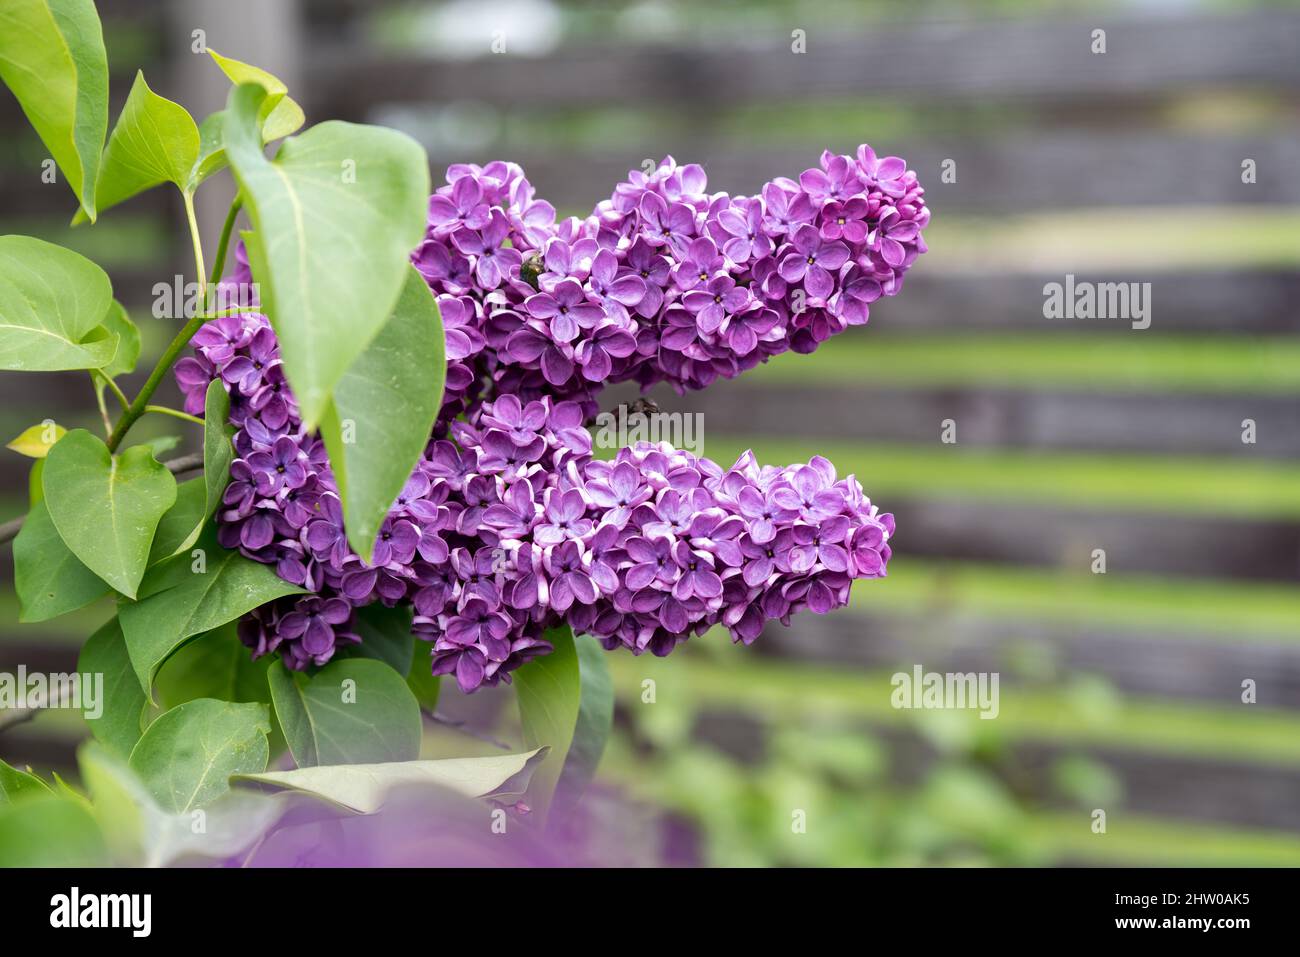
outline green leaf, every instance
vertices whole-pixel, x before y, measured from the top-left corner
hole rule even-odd
[[[268,707],[263,704],[240,704],[209,699],[197,699],[166,712],[150,725],[132,751],[128,763],[163,810],[172,813],[186,813],[210,802],[229,790],[228,778],[235,773],[259,773],[265,769],[269,757],[268,738],[270,727]]]
[[[534,774],[527,795],[527,800],[541,820],[545,820],[573,738],[580,710],[581,677],[572,629],[565,627],[546,630],[545,638],[554,648],[552,653],[531,660],[512,674],[521,718],[525,743],[529,748],[548,747],[551,751]]]
[[[209,48],[209,54],[234,85],[253,84],[262,87],[268,94],[259,111],[262,142],[268,143],[296,132],[305,123],[305,117],[300,105],[287,96],[287,88],[283,82],[265,70],[219,54]]]
[[[80,652],[77,668],[80,674],[103,674],[101,715],[94,717],[82,712],[94,738],[125,760],[141,737],[147,702],[130,662],[119,621],[116,617],[92,634]]]
[[[229,479],[229,470],[234,457],[232,441],[234,430],[228,421],[230,399],[220,380],[213,380],[208,389],[205,403],[203,448],[204,468],[202,477],[188,480],[178,486],[176,502],[160,521],[149,559],[150,566],[193,548],[209,519],[217,510]]]
[[[32,125],[75,192],[86,215],[94,222],[96,215],[95,186],[108,123],[108,67],[100,23],[92,0],[7,0],[0,8],[0,78],[13,92]]]
[[[424,150],[412,139],[394,130],[330,121],[285,142],[273,163],[264,157],[256,119],[267,94],[259,87],[245,84],[233,90],[224,126],[226,151],[255,231],[244,235],[265,311],[279,336],[285,370],[308,430],[317,427],[334,386],[387,322],[409,273],[408,255],[423,237],[430,175]]]
[[[441,676],[432,674],[431,651],[431,644],[423,640],[415,640],[413,644],[413,655],[407,678],[407,683],[422,708],[432,713],[436,710],[440,694]]]
[[[205,522],[206,495],[205,480],[203,475],[178,483],[176,501],[159,522],[151,548],[149,563],[151,567],[180,553],[193,545]]]
[[[384,662],[400,674],[405,675],[410,671],[415,640],[412,630],[413,609],[409,605],[390,608],[378,603],[356,609],[356,621],[355,630],[362,640],[359,644],[347,647],[345,656],[369,658]]]
[[[607,660],[608,653],[593,636],[583,635],[575,638],[581,683],[579,710],[572,741],[554,794],[553,808],[570,811],[577,803],[595,775],[612,727],[614,705],[613,686]]]
[[[230,399],[220,379],[215,379],[209,386],[205,398],[203,451],[206,498],[205,517],[210,517],[215,513],[229,480],[230,468],[234,458],[233,440],[234,428],[229,424]]]
[[[406,281],[392,315],[366,350],[354,361],[336,385],[320,426],[338,487],[349,545],[369,563],[380,527],[420,459],[441,406],[446,364],[444,334],[436,301],[427,283],[413,266],[408,266]]]
[[[268,675],[276,714],[298,767],[409,760],[419,756],[422,726],[418,705],[401,675],[379,660],[355,658],[331,662],[312,677],[291,673],[281,664],[272,667]]]
[[[124,866],[162,867],[181,861],[200,863],[205,860],[226,858],[245,852],[282,814],[285,806],[271,798],[244,790],[223,794],[204,808],[200,828],[193,813],[171,813],[160,807],[139,777],[124,761],[91,741],[79,748],[78,761],[82,776],[93,799],[93,811],[108,842],[115,863]]]
[[[225,111],[221,110],[211,114],[199,124],[200,145],[197,157],[187,183],[187,191],[192,193],[205,180],[228,165],[224,149],[223,130]],[[216,280],[221,277],[211,277]]]
[[[60,794],[50,794],[0,806],[0,867],[94,867],[108,862],[102,833],[85,802]]]
[[[444,788],[467,797],[513,798],[523,793],[534,767],[545,753],[544,748],[516,754],[481,757],[299,768],[295,770],[236,775],[235,781],[255,783],[276,789],[287,789],[309,794],[357,813],[370,814],[381,809],[390,790],[415,786],[430,786]]]
[[[142,688],[149,694],[156,671],[170,655],[192,637],[213,630],[276,598],[304,591],[278,577],[272,567],[247,559],[236,551],[221,548],[210,525],[196,542],[201,554],[197,559],[187,552],[150,569],[141,586],[141,600],[121,606],[119,615],[132,665]]]
[[[267,675],[270,666],[275,660],[273,656],[264,656],[256,661],[252,660],[250,650],[239,640],[236,623],[231,622],[190,641],[169,658],[157,674],[155,682],[157,696],[163,708],[171,708],[198,698],[213,698],[226,701],[272,703]]]
[[[140,354],[141,346],[140,334],[137,326],[130,319],[124,307],[114,299],[103,321],[104,329],[118,337],[118,346],[112,361],[97,371],[111,378],[130,373],[134,370]]]
[[[0,760],[0,805],[6,804],[33,796],[54,793],[50,786],[33,774],[19,770]]]
[[[118,591],[134,599],[146,567],[155,530],[163,514],[176,502],[176,483],[170,472],[154,458],[151,449],[139,445],[115,456],[90,432],[78,429],[67,434],[47,455],[42,481],[45,503],[64,543],[83,564]]]
[[[112,302],[111,283],[103,270],[80,254],[29,236],[0,236],[0,369],[15,371],[53,371],[100,368],[113,362],[118,346],[116,337],[102,326]]]
[[[25,623],[45,621],[78,609],[108,594],[111,588],[68,549],[53,523],[44,500],[33,505],[13,544],[15,571],[15,588],[20,604],[19,621]]]
[[[43,459],[53,445],[66,434],[67,429],[48,419],[43,422],[29,427],[8,443],[6,447],[30,458]]]
[[[153,92],[148,86],[141,70],[137,72],[131,91],[109,139],[100,170],[96,194],[97,207],[100,212],[164,182],[171,182],[184,192],[199,154],[200,138],[197,125],[184,107]],[[79,212],[73,224],[84,219],[84,212]]]

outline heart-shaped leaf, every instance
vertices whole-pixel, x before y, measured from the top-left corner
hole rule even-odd
[[[192,550],[151,568],[141,585],[141,600],[120,606],[119,616],[132,664],[140,684],[148,695],[156,672],[167,658],[190,638],[216,628],[276,598],[299,593],[303,590],[279,578],[272,568],[220,546],[210,525],[196,543],[197,557]]]
[[[54,371],[107,367],[114,359],[118,347],[117,338],[102,325],[112,304],[112,289],[107,275],[98,266],[76,252],[30,237],[10,235],[0,237],[0,369],[15,371]]]
[[[572,631],[568,626],[546,630],[545,638],[554,648],[552,653],[533,659],[512,674],[526,745],[532,748],[548,747],[550,752],[534,774],[527,795],[528,802],[544,821],[572,742],[579,715],[582,686],[579,664]]]
[[[108,67],[101,26],[93,0],[7,0],[0,8],[0,78],[15,94],[23,110],[80,201],[82,210],[93,222],[96,217],[96,181],[108,123]]]
[[[295,133],[305,123],[305,117],[300,105],[287,95],[287,88],[281,80],[261,68],[221,55],[209,48],[209,54],[234,85],[253,84],[262,87],[268,94],[259,111],[263,144]]]
[[[47,457],[42,479],[45,503],[64,542],[83,564],[118,591],[133,599],[147,564],[151,543],[159,520],[175,501],[177,484],[169,471],[155,459],[150,449],[140,445],[113,456],[103,442],[85,430],[74,430],[57,443]]]
[[[392,130],[331,120],[285,142],[273,163],[264,156],[257,117],[267,95],[261,87],[245,84],[232,91],[224,126],[226,155],[238,181],[254,231],[244,235],[264,311],[277,331],[287,377],[298,401],[304,426],[312,430],[320,421],[332,390],[389,319],[409,274],[408,256],[424,234],[429,176],[425,151],[411,138]]]
[[[331,662],[310,678],[301,673],[291,673],[281,665],[271,667],[269,678],[275,710],[291,752],[298,767],[410,760],[419,755],[422,726],[418,705],[401,674],[379,660],[355,658]]]
[[[428,285],[413,266],[408,266],[407,279],[391,317],[367,349],[355,360],[336,385],[320,427],[336,480],[349,544],[363,559],[369,563],[380,527],[422,455],[441,405],[446,364],[444,334],[436,301]]]
[[[87,711],[83,715],[94,737],[106,747],[125,760],[141,737],[147,701],[132,667],[119,621],[115,617],[92,635],[83,647],[78,658],[78,672],[84,674],[103,674],[103,683],[100,713],[94,717]]]
[[[277,660],[271,655],[252,660],[250,651],[240,640],[236,623],[232,622],[197,637],[176,651],[159,670],[155,680],[156,693],[162,707],[171,708],[197,698],[214,698],[227,701],[272,703],[268,684],[268,670]]]
[[[254,783],[276,789],[288,789],[309,794],[357,813],[370,814],[381,809],[389,793],[396,788],[435,786],[469,797],[492,797],[507,800],[523,794],[536,764],[545,754],[545,748],[522,753],[481,757],[300,768],[296,770],[237,775],[234,781]]]
[[[146,83],[142,71],[138,71],[131,91],[109,139],[99,174],[96,196],[97,207],[100,212],[164,182],[170,182],[185,191],[199,154],[200,142],[198,127],[184,107],[153,92]],[[74,219],[74,223],[84,217],[84,212]]]
[[[229,790],[228,780],[232,774],[259,773],[265,769],[269,757],[268,736],[271,729],[267,705],[254,703],[241,704],[208,699],[196,699],[164,713],[149,726],[131,752],[128,765],[140,778],[161,809],[171,813],[182,814],[203,806]]]

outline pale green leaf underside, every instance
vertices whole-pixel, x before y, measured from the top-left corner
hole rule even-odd
[[[299,768],[295,770],[236,775],[234,780],[251,782],[279,789],[287,789],[309,794],[358,813],[369,814],[381,809],[389,793],[396,788],[419,786],[441,787],[466,797],[492,796],[504,799],[521,795],[527,783],[526,776],[546,749],[537,749],[521,753],[481,757]]]
[[[148,446],[137,446],[112,456],[103,442],[85,430],[74,430],[54,445],[46,459],[42,477],[45,504],[64,543],[85,566],[122,594],[134,598],[146,567],[155,530],[163,514],[172,506],[176,497],[176,483],[170,472],[156,460]]]

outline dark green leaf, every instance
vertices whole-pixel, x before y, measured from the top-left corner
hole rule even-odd
[[[186,550],[194,543],[205,521],[206,491],[204,478],[200,476],[178,483],[176,501],[160,520],[151,548],[148,565],[153,566]]]
[[[99,19],[92,0],[6,0],[0,7],[0,77],[16,96],[27,117],[77,195],[82,208],[93,222],[96,216],[95,186],[107,129],[109,80],[106,54]]]
[[[237,775],[236,779],[277,789],[288,789],[309,794],[358,813],[369,814],[379,811],[391,789],[424,785],[444,788],[468,797],[513,798],[524,792],[531,772],[545,751],[533,750],[525,753],[482,757],[309,767],[294,770]]]
[[[156,460],[148,447],[136,446],[113,457],[103,442],[86,430],[73,430],[57,443],[48,454],[42,480],[45,500],[51,518],[65,544],[83,564],[118,591],[133,599],[146,569],[153,536],[160,519],[176,500],[176,483],[170,472]]]
[[[267,94],[257,85],[243,85],[233,90],[224,125],[226,154],[238,181],[255,232],[244,236],[261,294],[262,307],[278,333],[286,374],[298,401],[305,426],[313,429],[320,421],[332,391],[354,360],[366,349],[390,316],[409,273],[408,255],[424,235],[429,175],[425,151],[413,140],[393,130],[334,121],[324,123],[284,143],[273,163],[264,157],[257,116]]]
[[[413,612],[409,605],[392,608],[376,603],[356,610],[356,623],[355,630],[362,640],[360,644],[348,647],[346,657],[362,657],[383,661],[400,674],[407,674],[410,669],[415,639],[411,629]]]
[[[97,719],[86,715],[86,721],[96,739],[125,760],[141,736],[147,702],[131,664],[119,622],[115,617],[91,636],[82,649],[78,661],[78,673],[103,674],[102,711]]]
[[[291,673],[281,665],[271,667],[269,678],[276,713],[296,763],[301,766],[407,761],[419,756],[422,724],[418,706],[402,675],[382,662],[371,659],[354,658],[331,662],[310,678],[300,673]]]
[[[612,725],[614,700],[612,680],[607,661],[608,654],[593,636],[583,635],[575,637],[575,647],[579,663],[581,686],[579,711],[573,737],[555,792],[553,805],[555,809],[567,811],[574,807],[593,778],[603,753]]]
[[[246,558],[235,551],[222,548],[216,541],[215,531],[209,526],[196,544],[201,557],[192,559],[192,553],[182,554],[149,570],[141,586],[141,600],[122,605],[119,614],[132,664],[142,688],[148,693],[159,666],[189,638],[217,628],[278,597],[302,593],[302,589],[279,578],[271,567]]]
[[[512,676],[518,702],[525,743],[529,748],[548,747],[550,752],[534,774],[527,795],[528,802],[544,821],[573,739],[580,709],[581,681],[578,658],[571,629],[565,626],[546,631],[545,636],[554,649],[552,653],[533,659],[515,671]]]
[[[430,712],[434,712],[438,703],[441,683],[441,676],[432,675],[431,644],[423,640],[416,640],[413,644],[413,655],[407,679],[408,684],[422,708]]]
[[[266,655],[254,662],[249,649],[239,640],[236,623],[231,622],[190,641],[169,658],[157,674],[155,681],[156,694],[163,708],[171,708],[197,698],[213,698],[226,701],[271,703],[267,672],[275,658]]]
[[[15,371],[53,371],[101,368],[113,362],[118,348],[117,338],[102,325],[113,301],[110,281],[101,268],[76,252],[31,237],[10,235],[0,237],[0,369]]]
[[[141,779],[162,810],[172,813],[185,813],[210,802],[229,790],[228,779],[233,774],[259,773],[265,769],[269,755],[267,739],[270,729],[268,708],[262,704],[240,704],[209,699],[197,699],[166,712],[150,725],[131,752],[129,766]]]
[[[15,571],[15,587],[20,605],[19,621],[24,622],[45,621],[82,607],[108,594],[111,588],[80,561],[65,545],[50,517],[44,500],[33,505],[13,544]]]

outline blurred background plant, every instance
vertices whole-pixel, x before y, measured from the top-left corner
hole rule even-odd
[[[769,631],[747,652],[712,634],[662,660],[613,655],[618,723],[586,821],[594,832],[619,834],[627,861],[739,865],[1300,864],[1300,505],[1300,271],[1300,15],[1293,5],[1219,0],[932,2],[668,2],[253,0],[108,0],[100,5],[115,70],[113,116],[130,86],[125,68],[143,62],[156,90],[203,112],[223,105],[226,81],[192,51],[199,39],[279,74],[314,117],[337,116],[398,126],[422,140],[436,166],[512,158],[563,214],[583,214],[631,169],[667,154],[706,165],[711,188],[744,194],[774,175],[798,176],[825,147],[848,152],[861,141],[910,160],[935,212],[927,254],[899,298],[878,304],[869,326],[691,397],[654,394],[664,409],[704,412],[704,453],[724,463],[749,446],[766,462],[789,462],[824,453],[900,521],[888,580],[860,583],[852,609]],[[67,189],[41,183],[42,150],[11,98],[0,98],[0,232],[24,232],[76,247],[105,265],[155,356],[172,331],[149,314],[153,286],[184,270],[179,213],[159,191],[112,211],[93,230],[68,228]],[[929,671],[998,671],[1000,716],[892,709],[889,676],[919,664]],[[0,669],[72,670],[78,640],[107,615],[103,606],[18,632],[16,601],[0,595]],[[1043,286],[1070,273],[1085,281],[1151,283],[1152,327],[1140,332],[1122,320],[1044,320]],[[76,713],[55,711],[0,729],[0,752],[10,763],[75,775],[73,749],[86,731]],[[0,425],[11,436],[46,416],[75,428],[85,377],[46,377],[38,384],[5,379]],[[430,749],[482,751],[455,723],[518,744],[506,697],[444,695]],[[5,516],[23,512],[28,461],[12,454],[0,466]],[[1106,833],[1093,833],[1094,810],[1107,812]],[[1245,680],[1256,685],[1257,704],[1241,702]],[[958,442],[939,441],[949,418]]]

